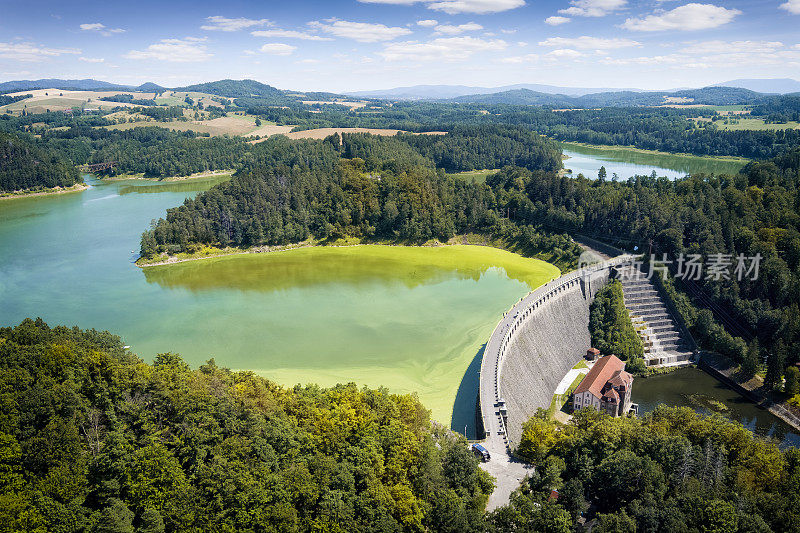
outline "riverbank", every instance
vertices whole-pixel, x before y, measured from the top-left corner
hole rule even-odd
[[[123,174],[105,177],[98,177],[101,181],[106,182],[120,181],[139,180],[153,182],[175,182],[197,180],[222,177],[226,176],[231,177],[235,171],[233,168],[228,170],[224,170],[200,172],[186,176],[172,176],[164,178],[157,178],[145,177],[144,173],[130,174]]]
[[[761,377],[757,376],[744,380],[739,373],[739,367],[734,363],[721,355],[704,352],[701,357],[698,366],[709,374],[732,388],[738,393],[758,406],[768,411],[795,429],[800,432],[800,417],[783,405],[781,399],[776,397],[774,393],[766,390]]]
[[[84,183],[77,183],[70,187],[58,187],[50,189],[37,190],[33,191],[17,191],[4,193],[0,193],[0,200],[4,200],[20,198],[25,198],[63,194],[84,191],[90,187]]]

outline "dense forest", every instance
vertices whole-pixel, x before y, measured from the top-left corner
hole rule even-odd
[[[771,531],[797,531],[800,518],[800,450],[791,447],[781,451],[776,442],[756,438],[744,427],[719,416],[702,417],[689,408],[669,408],[662,406],[640,418],[611,417],[591,409],[579,411],[566,427],[548,419],[546,414],[537,415],[525,424],[518,453],[538,465],[536,471],[512,498],[511,504],[495,512],[494,522],[504,524],[500,531],[570,531],[570,525],[582,515],[595,533],[650,532],[690,532],[767,533]],[[530,510],[539,508],[539,513],[549,506],[551,515],[564,525],[558,530],[528,523]],[[548,501],[552,488],[559,491],[557,502]]]
[[[590,307],[590,314],[589,329],[591,336],[592,346],[600,350],[602,355],[615,355],[626,362],[626,369],[631,372],[640,372],[645,370],[644,351],[641,339],[632,325],[630,316],[625,306],[622,285],[618,280],[613,280],[604,287],[598,291]]]
[[[319,239],[354,237],[420,243],[432,239],[446,241],[455,235],[472,232],[493,234],[524,242],[524,247],[540,249],[557,243],[564,253],[574,254],[577,248],[566,236],[544,242],[541,235],[525,224],[508,229],[495,208],[493,195],[488,187],[449,176],[436,170],[437,162],[419,153],[432,152],[434,157],[450,157],[456,169],[484,168],[486,161],[514,160],[552,169],[560,163],[560,152],[552,142],[529,133],[513,131],[488,133],[484,139],[469,132],[458,132],[445,136],[401,136],[386,138],[363,134],[334,135],[322,141],[291,142],[281,136],[260,143],[243,170],[231,180],[169,211],[166,217],[143,235],[141,253],[146,258],[160,252],[186,252],[201,244],[244,247],[293,243],[312,237]]]
[[[0,192],[7,191],[19,191],[58,187],[69,187],[82,181],[73,164],[51,151],[44,150],[28,139],[0,131]]]
[[[26,318],[19,326],[0,329],[0,531],[174,532],[183,531],[379,531],[492,532],[527,531],[567,533],[591,526],[598,532],[670,531],[764,532],[797,530],[800,492],[800,452],[753,436],[745,427],[718,417],[701,417],[688,408],[661,408],[641,418],[613,418],[592,410],[581,410],[566,427],[538,415],[525,424],[518,454],[538,466],[511,496],[511,503],[488,514],[483,511],[494,481],[480,469],[463,438],[429,421],[429,413],[414,397],[346,385],[326,389],[311,385],[287,389],[248,372],[232,372],[209,361],[193,371],[176,354],[162,353],[149,365],[126,350],[119,338],[106,332],[49,325]]]
[[[192,371],[176,354],[161,353],[150,366],[125,350],[119,338],[106,332],[53,326],[27,319],[15,328],[0,329],[0,531],[100,532],[219,531],[478,531],[483,521],[482,513],[493,482],[480,468],[462,438],[429,421],[429,413],[414,397],[389,394],[386,390],[359,389],[351,384],[325,389],[314,386],[283,388],[249,372],[233,372],[216,366],[213,360]]]

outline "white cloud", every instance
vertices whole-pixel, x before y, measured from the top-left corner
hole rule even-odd
[[[800,0],[789,0],[778,7],[785,10],[792,14],[800,14]]]
[[[437,25],[439,21],[432,19],[427,19],[423,20],[419,20],[416,24],[423,27],[432,27]]]
[[[709,41],[690,43],[681,52],[692,54],[718,54],[741,53],[761,53],[770,54],[784,47],[784,43],[777,41],[730,41],[715,40]]]
[[[312,27],[338,37],[353,39],[360,42],[376,42],[393,40],[398,37],[413,33],[406,28],[398,27],[389,27],[383,24],[354,22],[335,19],[328,19],[323,22],[315,21],[308,24]]]
[[[511,56],[500,59],[500,63],[515,64],[520,64],[537,61],[540,57],[536,54],[528,54],[521,56]]]
[[[357,0],[363,3],[391,4],[398,5],[410,5],[420,3],[425,4],[429,9],[442,11],[449,14],[474,13],[479,14],[494,13],[517,8],[525,5],[525,0]]]
[[[613,38],[609,39],[585,36],[575,38],[553,37],[537,43],[541,46],[552,47],[570,47],[583,50],[605,50],[635,47],[640,47],[641,43],[633,40],[620,38]]]
[[[509,35],[515,34],[518,31],[515,29],[500,29],[501,33]]]
[[[305,32],[290,30],[273,29],[271,30],[260,30],[252,31],[251,35],[258,37],[269,37],[294,38],[302,40],[317,41],[329,41],[334,40],[331,38],[315,35]]]
[[[51,48],[30,43],[19,42],[11,43],[0,42],[0,58],[31,62],[41,61],[51,57],[55,57],[66,54],[73,54],[77,55],[83,53],[78,49],[63,49]]]
[[[577,50],[571,49],[557,49],[552,51],[545,55],[546,58],[559,59],[577,59],[583,57],[585,54]]]
[[[233,32],[257,26],[272,25],[272,22],[267,19],[230,18],[219,16],[211,16],[206,19],[208,23],[201,26],[201,30],[215,31]]]
[[[545,19],[545,23],[552,26],[555,26],[567,23],[571,21],[571,19],[567,17],[559,16],[551,16]]]
[[[620,26],[626,29],[640,31],[664,31],[669,30],[694,31],[714,28],[729,23],[742,12],[737,9],[729,9],[709,4],[690,3],[665,12],[660,12],[641,18],[629,18]]]
[[[82,31],[94,31],[99,33],[104,36],[110,36],[116,34],[124,33],[126,30],[119,28],[107,28],[104,24],[100,23],[84,23],[79,26]]]
[[[449,35],[457,35],[465,32],[472,31],[477,31],[483,29],[482,25],[472,22],[459,25],[439,25],[435,27],[435,32],[437,33]]]
[[[187,37],[183,39],[165,39],[150,45],[144,51],[136,50],[132,50],[122,56],[128,59],[140,60],[149,59],[172,62],[199,62],[204,61],[210,58],[213,54],[208,53],[206,45],[200,44],[206,39]]]
[[[282,43],[268,43],[261,46],[260,51],[272,55],[283,56],[287,56],[292,54],[298,47]]]
[[[439,38],[426,42],[411,41],[386,44],[384,51],[379,54],[389,61],[415,60],[420,61],[456,61],[468,59],[477,52],[504,50],[508,44],[502,40],[487,40],[470,37],[449,37],[447,38]]]
[[[91,63],[102,63],[106,60],[103,58],[95,58],[83,57],[79,57],[78,60],[81,61]]]
[[[589,17],[602,17],[622,8],[627,4],[627,0],[571,0],[571,6],[558,12],[563,15]]]

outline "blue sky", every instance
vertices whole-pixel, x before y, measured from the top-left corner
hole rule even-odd
[[[659,89],[705,85],[736,78],[800,78],[800,0],[765,0],[743,1],[701,0],[395,0],[193,1],[69,2],[0,0],[0,81],[48,77],[71,78],[91,77],[130,85],[150,81],[169,86],[225,78],[252,78],[285,89],[344,91],[424,84],[453,84],[495,86],[518,83],[536,83],[580,87],[629,87]]]

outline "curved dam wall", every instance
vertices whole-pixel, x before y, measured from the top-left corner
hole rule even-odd
[[[523,423],[539,409],[549,407],[556,388],[566,373],[583,357],[590,346],[589,321],[589,307],[596,293],[608,282],[611,269],[631,260],[630,256],[621,256],[565,275],[537,289],[521,300],[507,313],[495,329],[486,347],[481,367],[480,390],[481,414],[488,444],[496,450],[501,446],[513,449],[519,443]]]

